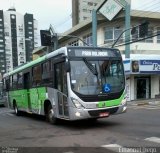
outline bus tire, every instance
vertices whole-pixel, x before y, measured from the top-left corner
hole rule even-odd
[[[55,116],[54,110],[53,109],[51,105],[48,106],[47,115],[47,121],[49,121],[49,123],[53,124],[57,124],[58,122],[58,120]]]
[[[14,108],[15,114],[18,116],[20,116],[20,111],[19,111],[16,103],[15,102],[13,106]]]

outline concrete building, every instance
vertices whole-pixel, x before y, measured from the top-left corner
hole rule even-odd
[[[24,15],[18,13],[14,7],[13,7],[6,11],[0,10],[0,63],[1,61],[0,68],[0,73],[4,74],[6,72],[13,70],[13,68],[32,60],[32,53],[33,49],[37,46],[38,42],[37,35],[37,25],[38,27],[37,21],[33,18],[33,14],[29,14],[27,13]]]
[[[89,19],[91,19],[92,15],[92,10],[98,7],[104,0],[72,0],[72,26],[74,26],[83,21]]]
[[[139,25],[145,20],[149,21],[149,29],[148,36],[154,36],[147,39],[130,44],[130,53],[133,54],[130,59],[124,59],[124,63],[128,64],[128,71],[126,68],[127,84],[129,87],[127,91],[129,96],[128,100],[142,99],[155,98],[156,95],[160,94],[160,35],[156,35],[160,33],[160,13],[156,12],[141,11],[131,10],[131,27],[137,26],[133,35],[130,35],[132,41],[136,41],[140,39],[139,32],[139,27],[136,25]],[[97,36],[97,42],[98,46],[111,47],[111,46],[125,28],[124,24],[124,14],[122,10],[111,22],[102,16],[98,17]],[[92,46],[92,25],[91,18],[80,23],[64,33],[65,37],[59,38],[59,47],[67,45],[78,46],[82,46],[87,44]],[[121,51],[122,55],[125,54],[124,35],[122,36],[115,46],[117,48]],[[132,63],[137,60],[140,69],[137,73],[132,71]],[[73,35],[77,37],[72,38],[66,35]],[[142,91],[137,92],[137,90],[143,88]],[[142,96],[140,93],[138,93],[144,91]]]

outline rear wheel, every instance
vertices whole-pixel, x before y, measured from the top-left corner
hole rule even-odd
[[[55,117],[55,113],[51,105],[48,106],[47,116],[47,120],[52,124],[57,124],[58,123],[58,119]]]

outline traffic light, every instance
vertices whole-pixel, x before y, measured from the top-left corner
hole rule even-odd
[[[148,28],[149,22],[147,21],[139,25],[139,36],[140,38],[144,37],[148,35]]]
[[[40,30],[41,41],[41,45],[44,46],[51,46],[51,34],[49,30]]]

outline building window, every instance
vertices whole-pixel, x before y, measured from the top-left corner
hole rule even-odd
[[[135,27],[134,32],[132,35],[132,41],[137,41],[139,37],[139,28],[137,27]]]
[[[140,37],[139,34],[139,27],[136,27],[134,33],[132,35],[132,41],[136,41],[140,40],[142,41],[139,42],[141,42],[145,43],[143,42],[148,43],[153,43],[153,37],[142,40],[141,40],[141,39],[145,38],[146,37],[152,36],[153,34],[153,27],[149,27],[148,30],[148,35],[144,37]],[[157,31],[158,33],[158,28]],[[160,33],[160,28],[159,31]],[[158,36],[157,39],[158,41]],[[159,36],[159,38],[160,38],[160,37]]]
[[[119,28],[114,28],[114,40],[115,40],[120,36],[123,31],[123,29]],[[120,43],[122,43],[124,38],[123,39],[123,35],[122,35],[119,40]]]
[[[68,45],[71,46],[79,46],[79,41],[77,40],[74,41],[69,43]]]
[[[5,36],[9,36],[9,32],[5,32]]]
[[[83,41],[86,42],[82,44],[85,46],[92,46],[93,45],[92,34],[91,33],[83,37]]]
[[[157,35],[158,33],[157,38],[157,43],[160,43],[160,27],[157,27]]]
[[[90,6],[93,6],[93,2],[88,2],[89,7]]]
[[[87,9],[83,9],[83,12],[87,12]]]
[[[83,20],[87,20],[89,18],[84,16],[83,19]]]
[[[153,34],[153,28],[151,26],[148,30],[148,35],[146,36],[152,36]],[[144,41],[148,43],[153,43],[153,37],[149,38]]]
[[[113,41],[115,41],[120,35],[123,31],[123,29],[121,28],[116,28],[112,27],[114,28],[105,28],[105,43],[113,43]],[[117,42],[122,43],[124,38],[123,35],[122,35],[119,40],[119,41]]]

